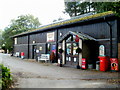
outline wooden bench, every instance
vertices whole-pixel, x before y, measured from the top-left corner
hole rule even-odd
[[[38,57],[38,62],[43,61],[47,62],[51,59],[49,57],[51,56],[48,54],[40,54],[42,55]]]

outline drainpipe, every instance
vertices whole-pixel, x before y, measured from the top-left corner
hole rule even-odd
[[[30,46],[29,48],[30,39],[30,35],[28,33],[28,60],[30,58],[29,55],[29,50]]]
[[[112,46],[112,25],[107,21],[105,17],[104,16],[104,20],[108,25],[110,29],[109,28],[110,34],[110,58],[112,58],[112,51],[113,53]]]
[[[59,37],[58,33],[58,29],[57,28],[56,35],[56,61],[54,62],[58,63],[58,35]]]

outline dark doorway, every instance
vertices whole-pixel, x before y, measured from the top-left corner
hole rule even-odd
[[[51,50],[51,44],[49,43],[47,43],[47,47],[46,52],[48,54],[50,54]]]
[[[32,59],[36,59],[36,51],[37,47],[38,46],[34,45],[32,47]]]

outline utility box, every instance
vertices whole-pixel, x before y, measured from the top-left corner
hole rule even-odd
[[[98,57],[100,61],[100,71],[105,71],[109,70],[110,62],[109,57],[107,56],[100,56]]]
[[[118,63],[118,59],[116,58],[110,58],[111,64],[111,70],[114,71],[118,71],[119,70]]]

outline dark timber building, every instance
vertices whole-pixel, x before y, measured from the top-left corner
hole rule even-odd
[[[14,40],[14,54],[16,54],[16,52],[24,52],[25,54],[25,58],[34,59],[38,56],[42,54],[49,54],[52,52],[54,52],[56,56],[56,63],[58,59],[58,52],[59,48],[62,48],[63,52],[61,55],[62,55],[62,64],[67,65],[75,66],[79,63],[80,67],[81,65],[81,58],[86,58],[88,63],[93,64],[98,60],[99,52],[99,46],[102,45],[104,46],[104,55],[107,56],[120,59],[120,25],[119,18],[115,16],[115,15],[113,12],[109,11],[110,12],[101,13],[93,15],[91,15],[83,17],[78,17],[71,19],[55,23],[49,25],[43,26],[38,29],[27,32],[26,32],[13,36]],[[82,48],[82,52],[80,53],[76,53],[76,49],[79,47],[81,50]]]

